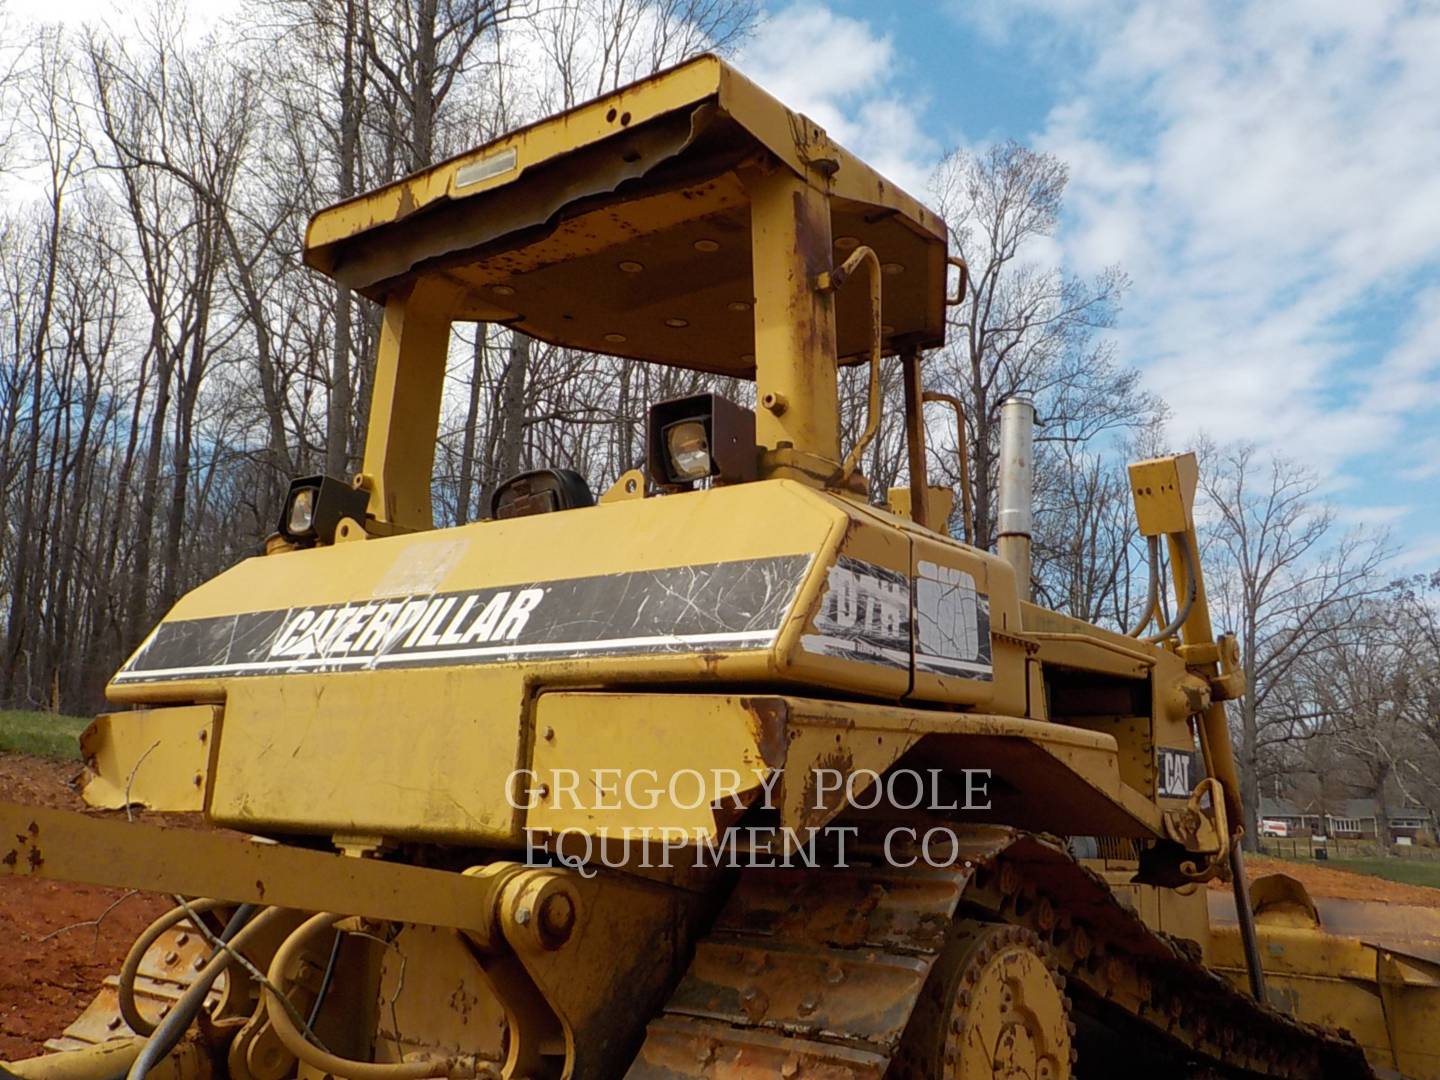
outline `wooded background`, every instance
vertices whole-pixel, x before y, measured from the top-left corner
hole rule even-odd
[[[102,707],[104,682],[179,595],[261,547],[291,476],[320,472],[346,477],[356,469],[367,412],[379,311],[300,265],[302,230],[314,211],[704,51],[734,53],[763,18],[758,0],[259,0],[204,35],[187,26],[183,4],[160,0],[122,26],[70,30],[0,17],[0,476],[0,704],[82,713]],[[1233,711],[1252,827],[1259,791],[1305,797],[1377,796],[1387,805],[1440,802],[1440,575],[1395,580],[1384,535],[1342,525],[1320,497],[1320,480],[1297,463],[1254,447],[1202,445],[1205,555],[1217,624],[1239,633],[1251,692]],[[979,545],[992,545],[998,404],[1013,391],[1033,396],[1039,410],[1035,590],[1039,602],[1112,627],[1131,623],[1147,589],[1144,550],[1134,534],[1124,462],[1168,450],[1165,406],[1115,354],[1110,337],[1129,281],[1120,267],[1086,280],[1038,257],[1060,222],[1067,165],[1013,142],[947,153],[920,196],[944,216],[974,278],[970,299],[952,311],[948,345],[925,359],[925,384],[966,402]],[[600,491],[639,459],[650,402],[708,387],[745,401],[746,387],[536,343],[501,326],[456,327],[434,481],[441,523],[476,520],[498,479],[535,465],[576,468]],[[887,365],[885,422],[864,464],[876,499],[906,478],[898,371]],[[939,406],[929,422],[931,480],[957,483],[954,419]],[[863,371],[844,375],[844,426],[853,434],[863,422]]]

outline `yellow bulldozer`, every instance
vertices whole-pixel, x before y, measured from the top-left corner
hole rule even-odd
[[[1003,405],[997,554],[949,537],[952,494],[926,482],[924,354],[940,345],[966,282],[939,217],[719,60],[704,56],[327,210],[309,223],[305,262],[384,308],[361,472],[294,481],[267,548],[182,598],[109,682],[110,712],[84,734],[91,804],[166,811],[159,819],[0,804],[0,871],[172,894],[177,906],[138,938],[120,970],[45,1055],[4,1065],[4,1080],[420,1080],[426,1078],[933,1080],[1093,1077],[1440,1077],[1440,955],[1401,942],[1333,933],[1298,882],[1274,876],[1247,893],[1226,701],[1245,692],[1233,638],[1213,634],[1196,546],[1193,455],[1135,463],[1129,481],[1152,564],[1147,617],[1131,634],[1102,629],[1029,602],[1033,404],[1017,397]],[[532,470],[499,483],[485,521],[435,528],[430,488],[452,322],[499,323],[558,346],[754,383],[749,404],[708,392],[652,406],[644,462],[596,497],[584,477],[561,468]],[[910,482],[875,506],[859,467],[880,422],[882,358],[899,357]],[[869,369],[865,428],[844,438],[837,389],[842,364]],[[1215,880],[1232,883],[1234,907],[1211,918]],[[1166,614],[1158,577],[1169,562],[1175,611]]]

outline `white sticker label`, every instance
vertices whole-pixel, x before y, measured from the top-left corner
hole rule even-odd
[[[949,673],[974,678],[988,678],[993,670],[989,637],[988,598],[979,593],[973,575],[962,569],[920,561],[915,580],[916,631],[916,665],[918,669],[942,674]]]
[[[440,585],[470,547],[469,539],[439,539],[428,543],[416,543],[399,551],[391,565],[373,589],[371,595],[375,598],[408,598],[417,594],[433,593],[440,589]]]
[[[802,645],[807,651],[891,667],[908,668],[910,661],[911,622],[909,584],[904,573],[842,556],[828,571],[826,591],[813,621],[818,633],[803,635]]]
[[[517,162],[517,149],[512,147],[460,166],[454,174],[454,187],[458,190],[478,184],[515,169]]]

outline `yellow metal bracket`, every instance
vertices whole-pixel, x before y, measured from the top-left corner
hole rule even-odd
[[[1142,536],[1156,537],[1183,533],[1193,527],[1193,508],[1198,479],[1198,465],[1194,453],[1145,460],[1131,464],[1128,471],[1136,509],[1137,522]]]
[[[1207,776],[1195,787],[1183,809],[1164,812],[1163,822],[1166,835],[1188,851],[1202,857],[1200,861],[1184,861],[1180,863],[1180,872],[1189,879],[1201,882],[1225,875],[1229,856],[1230,834],[1226,815],[1223,790],[1217,780]]]
[[[596,500],[601,504],[645,498],[646,493],[646,477],[643,469],[631,469],[621,474],[615,482]]]
[[[432,528],[431,477],[450,333],[446,289],[429,280],[394,291],[386,300],[376,363],[361,485],[370,495],[369,513],[374,519],[412,531]]]
[[[460,929],[481,947],[503,947],[505,940],[498,909],[518,885],[512,877],[497,874],[469,875],[314,851],[220,832],[161,827],[0,801],[0,875],[41,878],[316,911],[335,911],[372,918]]]
[[[204,705],[132,710],[122,714],[101,714],[80,737],[82,755],[90,769],[83,796],[90,806],[117,810],[128,804],[175,812],[201,811],[205,808],[221,711],[220,706]]]

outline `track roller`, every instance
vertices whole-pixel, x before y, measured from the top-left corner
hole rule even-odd
[[[934,968],[886,1080],[1068,1080],[1072,1074],[1071,1026],[1064,982],[1040,937],[1026,928],[961,919],[957,924]]]

